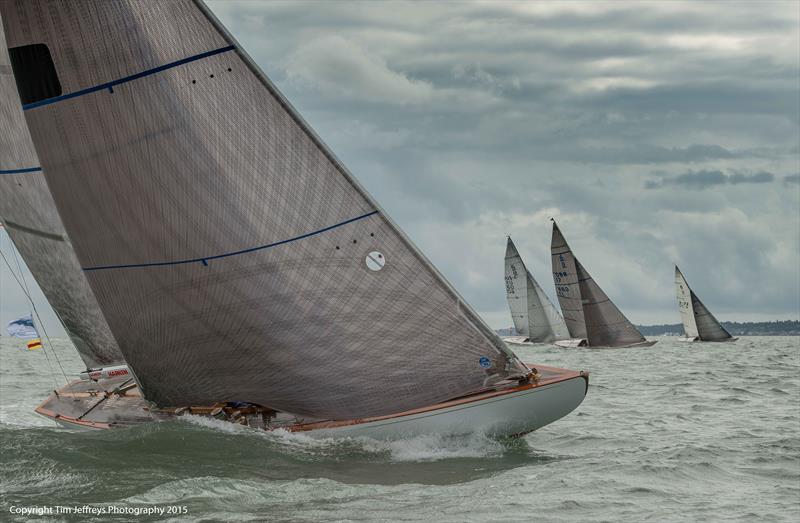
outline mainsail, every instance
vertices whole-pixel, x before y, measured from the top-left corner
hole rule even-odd
[[[505,258],[505,277],[507,298],[515,328],[518,334],[527,337],[533,342],[548,342],[556,340],[566,339],[569,335],[563,319],[542,289],[527,269],[511,238],[508,237]]]
[[[28,124],[59,211],[85,273],[125,357],[148,399],[161,406],[200,405],[223,401],[244,401],[302,415],[340,419],[386,414],[427,405],[484,389],[503,379],[525,376],[529,371],[453,289],[349,173],[202,3],[188,0],[163,1],[63,2],[19,0],[1,3],[8,42],[23,59],[14,66]]]
[[[587,335],[581,295],[578,282],[577,270],[574,256],[554,220],[551,242],[551,254],[552,268],[556,292],[563,316],[571,338],[578,339],[585,339]]]
[[[88,369],[124,363],[123,358],[83,273],[65,231],[47,186],[25,121],[0,26],[0,37],[3,47],[0,51],[0,220],[49,302],[63,322],[65,329]]]
[[[573,311],[573,323],[578,330],[582,327],[589,346],[618,347],[643,343],[647,341],[621,312],[594,280],[573,254],[554,220],[551,249],[554,279],[565,320],[568,316],[565,308],[578,309],[581,311]],[[573,332],[569,321],[567,321],[572,337],[580,337]]]
[[[675,269],[675,278],[676,292],[679,310],[686,337],[691,338],[699,337],[698,327],[696,322],[694,309],[692,302],[692,293],[684,277],[676,264]]]
[[[724,341],[732,339],[732,335],[725,329],[704,305],[689,286],[679,268],[675,265],[675,276],[676,290],[679,308],[686,336],[690,338],[699,337],[701,341]]]

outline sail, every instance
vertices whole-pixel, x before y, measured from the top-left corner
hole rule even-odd
[[[530,337],[528,305],[528,284],[526,276],[527,271],[517,250],[510,237],[507,239],[507,246],[505,256],[505,277],[506,295],[514,326],[517,334],[521,336]]]
[[[675,272],[679,307],[687,336],[692,337],[698,336],[703,341],[723,341],[732,338],[731,334],[724,328],[705,306],[691,289],[676,265]],[[689,307],[683,307],[685,302],[689,303]],[[691,318],[687,320],[686,316],[691,314]],[[685,310],[690,312],[685,314]]]
[[[63,226],[48,188],[26,125],[0,26],[0,41],[4,47],[0,51],[0,220],[48,301],[63,322],[66,331],[88,369],[124,363],[123,358],[83,273]]]
[[[552,270],[557,296],[563,317],[571,338],[582,339],[587,337],[581,293],[579,286],[575,259],[571,250],[554,220],[551,243]]]
[[[342,165],[200,1],[55,2],[20,0],[0,3],[9,44],[22,58],[15,70],[29,127],[58,209],[86,275],[124,355],[137,376],[146,398],[160,406],[199,405],[222,401],[244,401],[307,416],[342,419],[395,413],[482,390],[501,380],[523,376],[529,371],[463,300]]]
[[[535,318],[536,323],[547,327],[549,334],[546,338],[541,339],[541,341],[551,341],[568,339],[570,336],[565,322],[563,318],[542,288],[527,270],[529,289],[531,288],[538,298],[535,303],[539,306],[534,309],[536,313],[531,316]]]
[[[677,300],[685,335],[690,338],[694,338],[699,336],[692,300],[692,293],[684,277],[678,267],[675,265],[675,280]]]
[[[542,289],[527,269],[510,237],[508,237],[505,261],[506,273],[505,277],[507,298],[516,330],[521,335],[526,336],[533,342],[547,342],[568,338],[568,333],[564,321]]]
[[[613,347],[630,345],[646,341],[644,337],[622,313],[599,286],[578,260],[576,258],[577,274],[581,295],[583,299],[583,308],[586,327],[588,344],[592,346]]]

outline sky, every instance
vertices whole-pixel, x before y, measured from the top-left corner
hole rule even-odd
[[[555,218],[578,258],[634,324],[678,323],[672,268],[676,262],[698,295],[720,320],[753,321],[800,318],[800,2],[772,2],[424,2],[307,2],[210,1],[209,6],[324,140],[477,311],[496,329],[511,325],[504,292],[503,269],[506,235],[511,235],[534,277],[554,296],[549,255],[551,217]],[[4,266],[0,266],[1,316],[5,322],[24,304]]]

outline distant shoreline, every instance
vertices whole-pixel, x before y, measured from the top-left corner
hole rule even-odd
[[[789,320],[783,321],[759,322],[732,322],[724,321],[720,323],[734,336],[800,336],[800,321]],[[650,325],[637,325],[637,327],[644,336],[676,336],[684,334],[682,325],[678,323],[672,324]],[[514,331],[512,327],[507,329],[498,329],[496,332],[500,335],[513,335]]]

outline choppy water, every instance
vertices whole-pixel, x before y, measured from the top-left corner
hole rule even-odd
[[[318,441],[302,435],[262,433],[202,419],[158,424],[111,432],[77,433],[59,429],[31,411],[53,386],[42,353],[26,353],[6,337],[0,345],[0,520],[17,519],[8,512],[11,506],[83,505],[143,507],[173,505],[186,506],[188,520],[392,521],[644,521],[752,520],[799,521],[800,507],[800,338],[750,338],[731,344],[683,344],[664,337],[653,348],[608,350],[566,349],[545,346],[516,350],[526,361],[592,371],[588,397],[573,414],[520,440],[498,441],[479,436],[455,438],[424,437],[391,443],[367,440]],[[65,342],[57,346],[68,373],[80,370],[79,361]],[[121,516],[142,522],[148,517]]]

